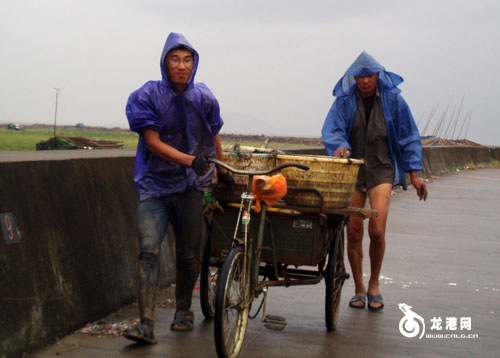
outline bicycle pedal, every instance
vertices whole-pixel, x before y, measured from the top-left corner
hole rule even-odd
[[[270,315],[266,315],[265,319],[264,320],[264,326],[269,329],[276,330],[283,330],[287,324],[286,319],[285,317],[281,316]]]
[[[286,325],[279,324],[265,323],[264,326],[265,327],[272,330],[284,330],[285,326]]]
[[[286,322],[286,317],[282,316],[270,315],[266,315],[265,319],[266,321],[268,320],[280,322]]]

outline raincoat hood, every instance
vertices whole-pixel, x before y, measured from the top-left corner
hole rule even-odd
[[[338,81],[334,88],[333,93],[334,97],[344,96],[352,94],[356,88],[355,76],[362,76],[360,77],[370,76],[377,73],[379,74],[378,85],[382,90],[393,90],[399,92],[401,91],[396,87],[403,82],[403,78],[396,74],[385,70],[385,68],[367,52],[363,51],[346,71],[344,76]]]
[[[193,87],[194,82],[194,78],[196,73],[199,61],[199,56],[197,52],[193,47],[188,41],[183,34],[171,32],[168,36],[165,43],[161,56],[160,66],[161,68],[162,79],[166,84],[170,88],[177,92],[178,92],[177,86],[170,80],[169,76],[164,64],[165,59],[168,53],[172,50],[180,46],[184,46],[190,50],[193,54],[194,62],[193,69],[190,78],[188,82],[188,89]]]

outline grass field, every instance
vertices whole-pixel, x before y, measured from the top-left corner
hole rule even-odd
[[[29,128],[21,131],[16,131],[4,129],[0,129],[0,150],[5,151],[27,151],[36,150],[36,143],[47,140],[51,137],[53,137],[53,131],[44,129],[31,129]],[[83,137],[96,140],[94,139],[117,141],[122,141],[125,148],[137,148],[138,136],[134,133],[118,133],[103,131],[93,131],[73,129],[62,129],[57,131],[57,136],[70,137]]]
[[[47,140],[53,136],[53,130],[45,129],[34,129],[29,128],[19,131],[0,129],[0,151],[32,151],[36,150],[36,143]],[[58,129],[56,135],[64,137],[83,137],[96,140],[100,140],[123,141],[125,149],[134,149],[137,147],[138,135],[132,132],[95,131],[74,129]],[[287,143],[270,142],[267,147],[276,148],[284,146],[301,146],[301,144]],[[248,146],[260,147],[263,143],[251,142],[240,142],[241,145]],[[224,140],[222,144],[235,144],[232,142],[226,142]]]

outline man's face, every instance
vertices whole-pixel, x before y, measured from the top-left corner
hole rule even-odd
[[[355,79],[357,87],[362,97],[370,97],[374,95],[376,91],[376,87],[378,78],[379,78],[379,74],[377,73],[370,76],[360,77],[362,76],[355,76]]]
[[[192,53],[188,51],[179,49],[176,49],[169,52],[165,59],[165,67],[167,71],[169,77],[172,82],[177,85],[177,86],[181,92],[184,92],[186,88],[192,72],[194,64],[194,59]]]

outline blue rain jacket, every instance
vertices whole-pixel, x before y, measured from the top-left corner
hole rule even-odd
[[[163,48],[160,64],[162,80],[158,81],[149,81],[130,95],[126,108],[126,113],[131,130],[140,134],[134,169],[134,181],[140,200],[183,192],[190,188],[195,188],[201,190],[211,182],[213,168],[204,176],[198,177],[191,168],[162,160],[150,151],[143,136],[144,129],[152,129],[158,131],[160,139],[164,142],[180,151],[194,156],[203,155],[215,157],[214,136],[218,134],[223,124],[220,114],[219,105],[215,97],[204,83],[193,83],[199,61],[199,55],[182,34],[170,33]],[[186,91],[181,93],[176,86],[170,79],[164,65],[164,60],[169,51],[183,44],[193,52],[194,62],[192,73]]]
[[[336,149],[341,146],[346,146],[351,152],[351,147],[348,141],[356,115],[357,109],[356,84],[354,76],[369,76],[379,72],[379,77],[377,85],[380,92],[384,117],[388,135],[390,154],[395,173],[393,186],[402,185],[406,190],[405,172],[422,169],[422,147],[419,133],[408,105],[401,95],[397,86],[403,82],[403,78],[396,74],[389,72],[364,50],[334,87],[333,94],[336,98],[327,116],[322,129],[322,136],[325,147],[329,155],[333,156]]]

